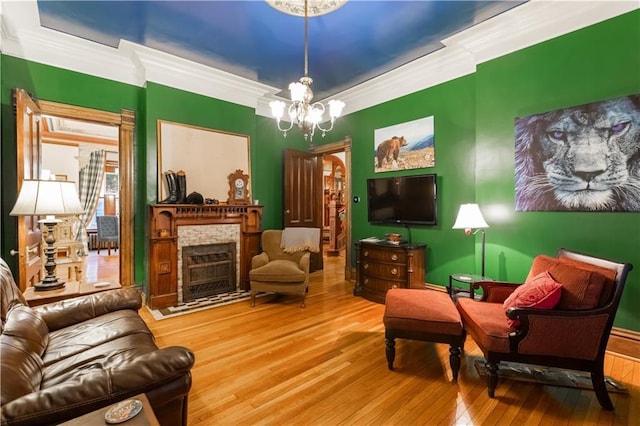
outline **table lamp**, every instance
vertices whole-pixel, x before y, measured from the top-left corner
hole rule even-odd
[[[473,233],[474,235],[482,231],[482,251],[481,274],[484,278],[485,274],[485,232],[483,228],[488,228],[489,226],[486,222],[479,208],[478,204],[461,204],[456,220],[453,226],[453,229],[464,229],[467,235],[471,234],[472,229],[477,229]]]
[[[16,202],[9,215],[16,216],[45,216],[45,218],[38,221],[46,226],[48,235],[45,240],[47,244],[45,250],[46,260],[44,264],[47,274],[43,281],[34,285],[34,291],[41,291],[52,290],[64,287],[65,281],[61,281],[55,275],[56,264],[55,259],[55,238],[53,232],[57,223],[62,222],[54,216],[74,215],[84,213],[84,210],[80,202],[74,182],[68,181],[40,180],[24,180]]]

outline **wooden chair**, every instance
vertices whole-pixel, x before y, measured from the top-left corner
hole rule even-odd
[[[457,297],[457,306],[467,333],[471,335],[482,351],[486,361],[488,393],[493,399],[498,380],[498,363],[506,361],[586,371],[590,373],[594,390],[600,405],[609,411],[614,408],[606,388],[603,369],[605,350],[627,276],[632,267],[630,263],[622,263],[559,248],[555,258],[537,255],[532,266],[528,279],[542,271],[548,271],[551,276],[562,285],[561,298],[573,298],[582,290],[584,298],[576,300],[581,303],[591,298],[595,306],[588,308],[569,303],[569,308],[563,306],[563,299],[554,309],[524,308],[512,307],[505,310],[503,303],[516,287],[513,283],[495,282],[479,282],[474,284],[474,288],[482,287],[483,295],[480,301],[462,297]],[[516,327],[508,326],[507,319],[520,322]],[[601,291],[596,295],[592,290],[601,283]]]

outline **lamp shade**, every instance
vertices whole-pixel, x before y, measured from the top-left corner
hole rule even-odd
[[[84,210],[80,202],[74,182],[68,181],[34,180],[24,180],[17,200],[10,214],[14,216],[43,216],[50,215],[59,216],[81,214]]]
[[[486,222],[479,208],[478,204],[461,204],[456,220],[453,226],[453,229],[469,229],[488,228],[489,226]]]

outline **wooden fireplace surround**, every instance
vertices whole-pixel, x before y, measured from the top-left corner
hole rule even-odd
[[[176,306],[178,302],[178,227],[189,225],[234,224],[240,224],[240,250],[239,254],[240,280],[239,287],[243,290],[250,290],[249,274],[251,258],[260,252],[262,206],[250,205],[203,205],[181,204],[157,204],[150,206],[150,232],[149,279],[149,305],[153,309]]]

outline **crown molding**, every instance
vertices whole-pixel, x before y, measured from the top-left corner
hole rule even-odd
[[[279,91],[279,89],[247,79],[185,59],[121,39],[118,50],[135,64],[138,71],[138,81],[140,85],[150,82],[154,82],[194,93],[251,107],[255,109],[259,100],[266,95]]]
[[[117,49],[41,27],[36,0],[14,1],[0,0],[2,52],[8,55],[61,68],[142,87],[150,81],[202,95],[255,108],[257,114],[270,117],[269,100],[287,100],[275,95],[282,89],[269,86],[182,58],[122,40]],[[355,112],[475,72],[478,64],[640,8],[638,0],[627,1],[559,0],[529,0],[528,2],[443,40],[444,48],[334,95],[346,103],[344,114]]]
[[[475,63],[479,64],[569,33],[578,30],[639,8],[640,4],[639,0],[627,1],[611,0],[607,1],[579,0],[529,0],[528,2],[472,27],[442,41],[446,46],[458,46],[471,52],[475,59]]]
[[[2,53],[27,60],[141,87],[150,81],[187,91],[246,106],[256,108],[259,99],[269,94],[278,93],[280,89],[266,85],[185,59],[126,41],[122,40],[117,49],[56,31],[41,27],[37,7],[35,0],[26,1],[2,1],[1,31],[2,43]]]

